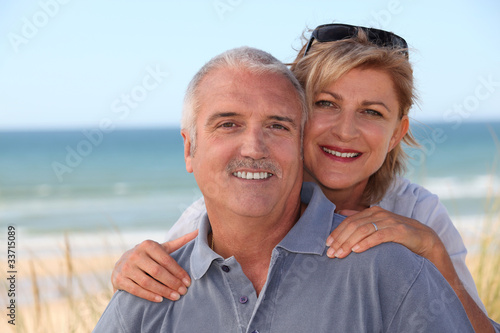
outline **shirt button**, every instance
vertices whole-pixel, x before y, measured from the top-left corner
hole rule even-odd
[[[242,296],[239,298],[239,302],[242,304],[244,304],[248,302],[248,297],[246,296]]]
[[[230,271],[230,267],[226,265],[222,265],[222,267],[221,267],[224,272],[229,272]]]

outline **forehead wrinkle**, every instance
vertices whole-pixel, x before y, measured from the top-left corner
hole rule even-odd
[[[343,101],[343,97],[341,95],[334,92],[328,91],[322,91],[319,93],[331,95],[334,98],[338,100]]]

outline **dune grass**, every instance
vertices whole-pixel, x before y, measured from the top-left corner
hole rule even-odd
[[[91,332],[112,296],[112,291],[109,279],[111,271],[120,254],[105,254],[101,256],[77,257],[73,254],[69,238],[65,237],[64,247],[59,258],[45,259],[39,259],[35,256],[23,264],[20,269],[27,273],[25,278],[29,281],[31,290],[23,290],[18,292],[30,293],[32,301],[28,304],[18,304],[16,320],[16,326],[8,325],[5,317],[0,324],[0,331],[22,333],[69,332],[74,333]],[[500,196],[491,196],[494,198],[487,203],[485,209],[485,219],[482,223],[482,232],[474,239],[466,239],[466,246],[473,249],[468,257],[467,264],[474,278],[478,291],[491,319],[500,322]],[[57,299],[48,300],[44,299],[44,290],[41,283],[47,279],[52,280],[57,287],[58,295]],[[88,287],[89,276],[98,285],[98,289]],[[3,299],[6,294],[7,284],[3,282]]]
[[[91,332],[112,296],[112,291],[109,279],[109,275],[119,255],[85,256],[75,257],[72,253],[70,242],[67,235],[64,239],[64,247],[59,258],[38,258],[34,254],[29,261],[20,264],[18,279],[28,281],[31,287],[26,290],[18,290],[17,295],[30,294],[30,300],[27,305],[18,300],[16,315],[15,326],[9,324],[4,319],[0,325],[0,332],[35,333],[72,332],[70,333]],[[56,288],[50,291],[54,295],[48,299],[45,288],[47,283]],[[90,290],[88,280],[90,276],[93,287]]]
[[[467,260],[467,264],[474,279],[480,297],[488,312],[490,318],[500,323],[500,195],[494,197],[486,206],[487,213],[485,215],[484,221],[482,221],[482,231],[471,244],[473,248],[477,247],[477,251],[472,251]]]

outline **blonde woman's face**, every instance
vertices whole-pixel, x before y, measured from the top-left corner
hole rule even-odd
[[[305,128],[304,137],[304,152],[305,180],[315,181],[324,187],[337,190],[352,189],[364,190],[369,177],[381,167],[388,153],[396,146],[407,131],[408,121],[406,116],[400,119],[399,114],[399,105],[396,92],[392,81],[389,75],[383,71],[371,69],[353,69],[318,93],[315,97],[313,113]]]

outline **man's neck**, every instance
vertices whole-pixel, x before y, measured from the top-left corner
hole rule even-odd
[[[209,236],[208,240],[209,244],[213,246],[213,250],[225,258],[234,257],[241,266],[243,271],[252,283],[258,295],[266,281],[269,266],[272,252],[275,247],[287,234],[299,218],[300,212],[300,201],[291,209],[281,214],[274,214],[270,216],[256,218],[254,217],[243,217],[230,214],[221,215],[220,212],[212,214],[208,205],[207,210],[212,228],[212,232]]]
[[[346,188],[330,188],[324,185],[308,173],[304,173],[304,181],[313,182],[317,184],[321,189],[324,194],[331,202],[335,204],[336,208],[336,212],[343,210],[356,210],[360,211],[368,207],[363,203],[363,197],[365,189],[367,184],[367,180]]]

